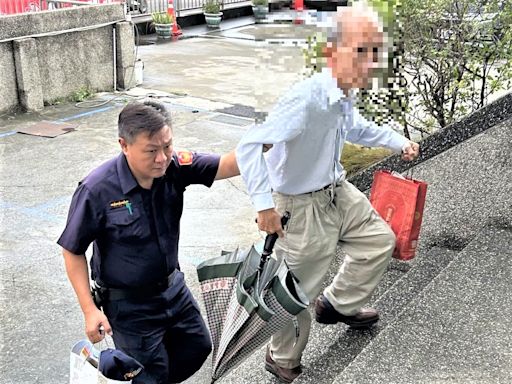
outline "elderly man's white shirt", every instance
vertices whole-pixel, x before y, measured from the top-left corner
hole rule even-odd
[[[238,145],[236,152],[237,160],[241,174],[245,181],[252,201],[257,211],[275,207],[271,195],[272,190],[285,194],[294,195],[315,191],[344,178],[345,173],[339,160],[345,140],[366,146],[382,146],[399,153],[410,141],[388,126],[379,126],[363,118],[354,106],[353,97],[346,97],[339,88],[329,69],[326,69],[295,85],[277,104],[263,123],[251,126]],[[263,155],[262,144],[273,144],[273,148]]]

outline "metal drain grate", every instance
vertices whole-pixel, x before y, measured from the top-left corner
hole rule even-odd
[[[208,120],[212,121],[226,124],[239,126],[243,127],[248,125],[253,124],[253,120],[249,119],[236,117],[227,115],[218,115],[216,116],[211,118]]]
[[[234,105],[230,107],[221,109],[218,109],[214,112],[218,112],[226,114],[231,115],[249,118],[254,118],[255,116],[255,110],[253,107],[237,104]]]

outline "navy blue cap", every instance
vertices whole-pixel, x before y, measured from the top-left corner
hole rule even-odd
[[[101,351],[98,369],[106,378],[119,381],[130,381],[140,373],[144,367],[138,361],[119,350],[109,348]]]

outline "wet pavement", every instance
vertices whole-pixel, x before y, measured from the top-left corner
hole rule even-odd
[[[178,95],[187,95],[230,104],[239,104],[267,111],[280,95],[291,85],[301,78],[303,59],[301,48],[296,46],[269,44],[251,40],[219,36],[215,37],[210,36],[139,47],[139,54],[144,60],[144,87],[167,92]],[[244,31],[248,29],[254,30],[254,27],[246,27],[239,30],[244,36],[253,37]]]
[[[74,294],[65,276],[60,250],[55,242],[64,226],[71,196],[79,180],[95,167],[119,152],[116,136],[116,118],[128,97],[111,104],[107,109],[68,121],[78,123],[77,130],[52,139],[20,134],[8,134],[24,123],[16,119],[4,125],[2,131],[6,136],[0,137],[2,152],[1,192],[2,222],[1,258],[2,268],[1,322],[2,326],[2,360],[4,383],[49,383],[66,382],[68,351],[73,342],[83,337],[83,327],[80,309],[76,303]],[[188,188],[185,198],[185,207],[181,226],[180,263],[196,295],[195,267],[202,259],[218,255],[223,248],[231,249],[260,239],[253,222],[254,215],[240,177],[231,180],[216,182],[209,191],[206,187],[196,186]],[[175,110],[171,106],[176,149],[188,149],[206,152],[224,153],[233,149],[251,120],[237,118],[238,125],[219,123],[211,119],[220,117],[218,113]],[[77,112],[64,106],[53,111],[46,111],[36,118],[53,121],[57,118],[70,117]],[[51,352],[51,358],[41,358],[38,351],[42,348]]]

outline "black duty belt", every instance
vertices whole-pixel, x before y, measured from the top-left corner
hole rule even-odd
[[[157,295],[164,291],[173,284],[174,279],[178,271],[176,268],[167,278],[155,284],[148,285],[143,287],[125,288],[116,288],[104,287],[95,282],[96,287],[100,292],[101,297],[103,301],[127,300],[136,299],[146,299]]]

